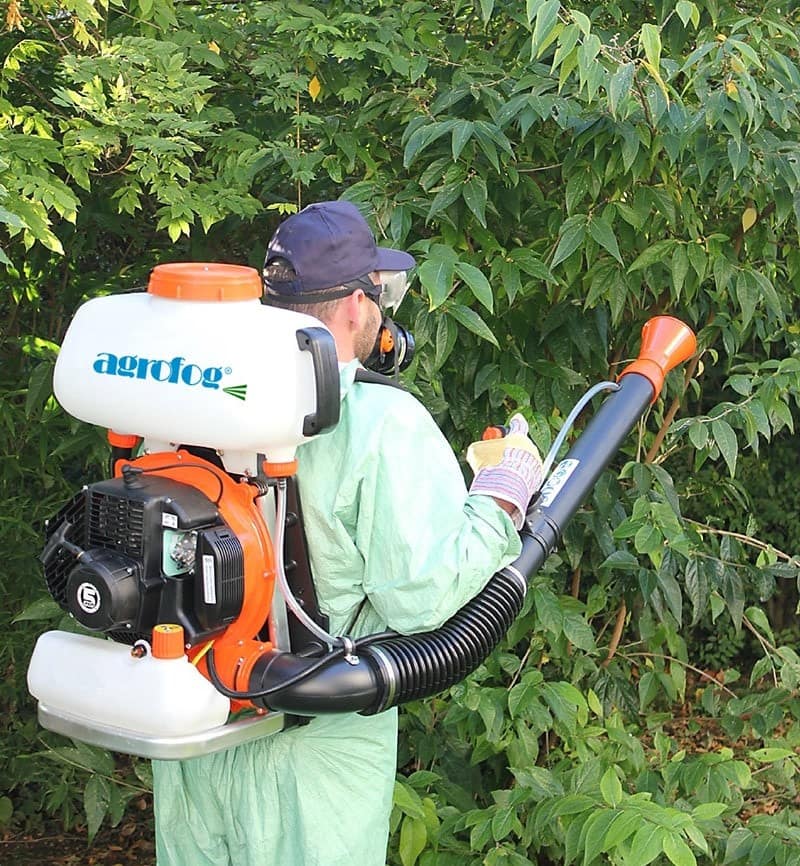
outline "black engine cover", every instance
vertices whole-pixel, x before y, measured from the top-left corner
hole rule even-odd
[[[244,595],[244,556],[240,541],[222,519],[215,503],[194,487],[153,473],[128,471],[124,477],[103,481],[83,488],[47,525],[47,543],[41,557],[48,589],[55,600],[88,629],[105,632],[115,640],[131,643],[141,637],[149,638],[153,626],[158,623],[182,624],[188,644],[196,643],[219,633],[239,615]]]

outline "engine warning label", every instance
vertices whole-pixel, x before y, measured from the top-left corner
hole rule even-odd
[[[212,555],[203,554],[202,559],[202,568],[203,578],[204,598],[205,604],[216,604],[216,587],[214,559]]]

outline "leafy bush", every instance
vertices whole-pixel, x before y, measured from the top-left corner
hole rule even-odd
[[[343,195],[361,206],[382,240],[414,250],[420,262],[405,313],[419,347],[406,381],[429,405],[457,449],[515,408],[527,414],[535,441],[546,451],[586,384],[614,377],[635,351],[642,323],[655,314],[674,314],[697,328],[700,351],[667,386],[530,588],[526,609],[497,653],[449,695],[409,707],[404,714],[391,859],[405,866],[459,863],[790,864],[800,859],[796,811],[798,654],[764,613],[796,605],[797,537],[787,529],[793,489],[765,490],[759,480],[789,478],[800,374],[796,300],[800,286],[798,3],[665,2],[403,2],[219,4],[140,0],[128,7],[54,0],[10,1],[0,51],[0,262],[5,265],[3,395],[4,464],[4,588],[16,613],[43,594],[34,563],[38,525],[72,486],[101,465],[99,436],[65,419],[49,396],[47,370],[68,318],[83,297],[141,285],[151,265],[168,259],[231,260],[259,265],[266,238],[282,215],[309,201]],[[38,624],[4,629],[5,704],[21,714],[6,748],[29,754],[36,735],[21,675]],[[74,819],[75,781],[50,770],[40,789],[23,786],[19,762],[13,761],[5,785],[17,820],[28,820],[27,796]],[[97,754],[80,753],[91,776],[91,825],[124,802],[102,779],[127,778]],[[737,641],[745,631],[759,658],[739,674],[716,635]],[[703,653],[689,650],[688,630],[710,621],[712,635]],[[38,789],[67,790],[47,804]]]

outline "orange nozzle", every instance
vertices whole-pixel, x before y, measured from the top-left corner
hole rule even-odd
[[[630,373],[638,373],[649,380],[654,390],[653,403],[658,398],[668,372],[694,354],[697,347],[696,338],[692,330],[678,319],[668,316],[660,316],[646,321],[642,331],[642,342],[639,357],[622,371],[618,379]]]

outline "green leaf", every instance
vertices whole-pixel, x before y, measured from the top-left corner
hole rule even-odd
[[[486,23],[490,20],[495,4],[494,0],[480,0],[481,11],[483,22]]]
[[[617,240],[612,228],[603,218],[599,219],[590,219],[588,222],[588,228],[589,234],[598,244],[609,252],[618,262],[622,263],[622,259],[619,250]]]
[[[749,162],[750,158],[750,149],[748,145],[745,141],[738,142],[732,138],[728,140],[727,151],[729,161],[733,170],[733,178],[737,179]]]
[[[594,633],[583,617],[578,614],[565,616],[563,628],[564,633],[568,639],[574,646],[587,652],[591,652],[595,647]]]
[[[663,538],[661,532],[656,526],[650,525],[643,525],[636,533],[634,537],[634,546],[638,553],[644,554],[648,554],[661,549],[663,542]]]
[[[531,58],[538,58],[555,36],[555,31],[558,20],[558,15],[561,5],[557,0],[547,0],[540,5],[535,14],[535,23],[531,45]]]
[[[26,223],[16,214],[9,211],[0,205],[0,222],[13,229],[23,229],[27,227]]]
[[[508,710],[512,718],[516,718],[519,714],[524,714],[525,710],[534,703],[538,703],[537,698],[539,693],[542,680],[541,674],[536,671],[534,676],[527,674],[523,676],[521,681],[511,688],[508,697]]]
[[[647,464],[647,467],[656,479],[662,490],[665,498],[675,514],[680,516],[680,505],[677,493],[676,493],[673,480],[667,471],[661,466],[657,464]]]
[[[603,850],[605,837],[609,828],[616,816],[615,812],[611,810],[601,809],[589,818],[584,828],[585,837],[584,844],[584,857],[583,862],[584,866],[588,866],[593,863]]]
[[[550,631],[556,636],[561,633],[563,625],[563,613],[557,598],[553,592],[540,586],[533,586],[533,601],[537,616],[542,627]]]
[[[691,814],[694,819],[699,821],[706,820],[712,820],[725,812],[729,808],[726,804],[717,802],[710,802],[700,804],[693,809]]]
[[[558,797],[563,796],[564,790],[556,774],[542,767],[533,766],[522,768],[513,768],[513,773],[519,784],[524,787],[530,789],[532,796],[537,799],[544,799],[550,797]]]
[[[752,668],[750,673],[749,684],[752,688],[760,679],[768,674],[772,674],[775,670],[775,665],[772,660],[771,656],[764,656],[755,663]]]
[[[26,417],[30,418],[39,413],[53,392],[52,387],[53,363],[45,362],[36,366],[30,375],[25,405],[25,411]]]
[[[457,340],[458,334],[458,328],[455,322],[447,316],[439,316],[436,329],[435,348],[435,370],[439,370],[451,354]]]
[[[628,95],[632,89],[635,72],[635,66],[631,61],[620,65],[616,72],[611,76],[608,86],[608,95],[609,105],[612,115],[616,116],[620,104]]]
[[[89,843],[93,840],[98,831],[107,812],[111,798],[108,779],[95,775],[90,778],[84,791],[84,808],[87,819],[87,827]]]
[[[663,852],[663,841],[668,832],[662,828],[647,822],[636,832],[631,843],[629,859],[638,866],[646,866],[654,860]]]
[[[585,14],[575,9],[570,9],[570,14],[584,36],[587,36],[591,30],[591,19]]]
[[[727,840],[723,862],[724,866],[741,861],[749,854],[753,844],[754,838],[754,833],[745,827],[741,826],[733,829]]]
[[[590,688],[587,693],[587,703],[590,709],[597,717],[602,719],[604,715],[603,706],[594,690]]]
[[[466,144],[472,136],[474,131],[474,125],[472,121],[462,120],[455,121],[452,134],[452,155],[453,161],[457,161],[461,154]]]
[[[445,184],[437,193],[433,199],[426,217],[426,221],[430,221],[435,215],[446,209],[458,199],[462,194],[464,184],[460,181]]]
[[[767,616],[763,609],[755,606],[751,606],[745,611],[746,615],[753,626],[764,636],[771,642],[774,643],[775,639]]]
[[[675,578],[663,567],[658,570],[656,577],[657,584],[660,589],[670,611],[679,625],[682,623],[682,596],[679,584]]]
[[[465,306],[457,304],[448,305],[446,312],[451,316],[460,324],[481,338],[491,343],[499,349],[499,345],[494,335],[479,314],[473,310]]]
[[[728,467],[731,477],[735,477],[735,473],[738,451],[738,444],[736,436],[730,425],[722,419],[717,418],[711,421],[712,435]]]
[[[698,28],[700,20],[699,11],[695,3],[688,0],[678,0],[675,8],[678,15],[685,26],[691,21]]]
[[[500,841],[508,836],[516,824],[518,824],[517,812],[515,807],[498,808],[492,819],[492,835],[495,841]]]
[[[436,121],[424,125],[417,129],[409,138],[405,147],[403,161],[404,167],[409,168],[418,155],[438,139],[452,130],[455,125],[455,119],[445,121]]]
[[[684,580],[687,594],[692,604],[693,611],[692,626],[697,623],[705,612],[709,597],[709,589],[707,576],[705,570],[701,568],[696,558],[691,558],[687,560],[684,575]]]
[[[602,776],[600,783],[600,791],[604,801],[611,807],[615,807],[621,802],[623,795],[623,789],[614,767],[609,767]]]
[[[394,784],[393,799],[393,805],[402,811],[404,815],[421,820],[424,818],[425,814],[421,799],[415,790],[405,783],[398,780]]]
[[[617,813],[614,820],[608,829],[605,837],[602,850],[605,852],[609,852],[630,837],[641,826],[641,817],[638,813],[632,812],[625,811]]]
[[[453,288],[455,269],[455,264],[452,260],[435,259],[431,258],[422,263],[416,270],[419,279],[428,296],[430,310],[435,309],[445,301]]]
[[[559,242],[555,251],[551,267],[554,267],[566,259],[580,247],[584,240],[586,232],[587,216],[580,214],[568,218],[562,226],[560,232]]]
[[[10,798],[4,796],[0,796],[0,827],[4,827],[9,823],[14,811],[13,804]]]
[[[742,311],[742,323],[743,327],[747,327],[753,317],[756,306],[759,299],[758,287],[747,272],[742,271],[738,274],[736,282],[736,293],[738,301]]]
[[[486,228],[486,223],[485,212],[487,200],[487,190],[485,181],[480,176],[474,176],[464,184],[462,194],[464,201],[483,227]]]
[[[787,759],[795,756],[795,752],[789,749],[774,747],[768,747],[749,752],[749,756],[754,760],[764,763],[770,763]]]
[[[32,621],[51,620],[63,613],[62,609],[59,606],[52,598],[49,597],[36,600],[29,605],[11,621],[15,623],[26,621]]]
[[[413,866],[424,849],[427,842],[427,828],[424,820],[405,816],[400,829],[399,850],[402,866]]]
[[[689,847],[677,833],[671,833],[665,836],[663,847],[664,852],[670,861],[676,866],[697,866],[695,856]]]
[[[705,447],[709,438],[708,425],[702,422],[693,422],[688,429],[688,437],[695,448],[699,450]]]
[[[599,570],[608,569],[631,572],[637,570],[639,566],[639,561],[634,555],[627,551],[617,550],[611,553],[600,565]],[[633,534],[639,530],[634,530]],[[617,537],[616,532],[614,537]]]
[[[774,314],[782,322],[784,318],[781,301],[771,280],[757,271],[751,271],[750,274],[758,286],[764,298],[768,310]],[[798,196],[800,201],[800,192],[798,192]]]
[[[659,28],[655,25],[651,24],[643,24],[641,29],[640,38],[640,43],[645,53],[646,58],[655,71],[659,70],[662,46]]]
[[[677,242],[673,240],[665,240],[657,242],[646,249],[635,259],[628,269],[629,274],[658,263],[663,263]]]
[[[684,286],[689,269],[689,260],[686,245],[682,244],[678,244],[674,250],[671,262],[671,267],[675,296],[679,297]]]

